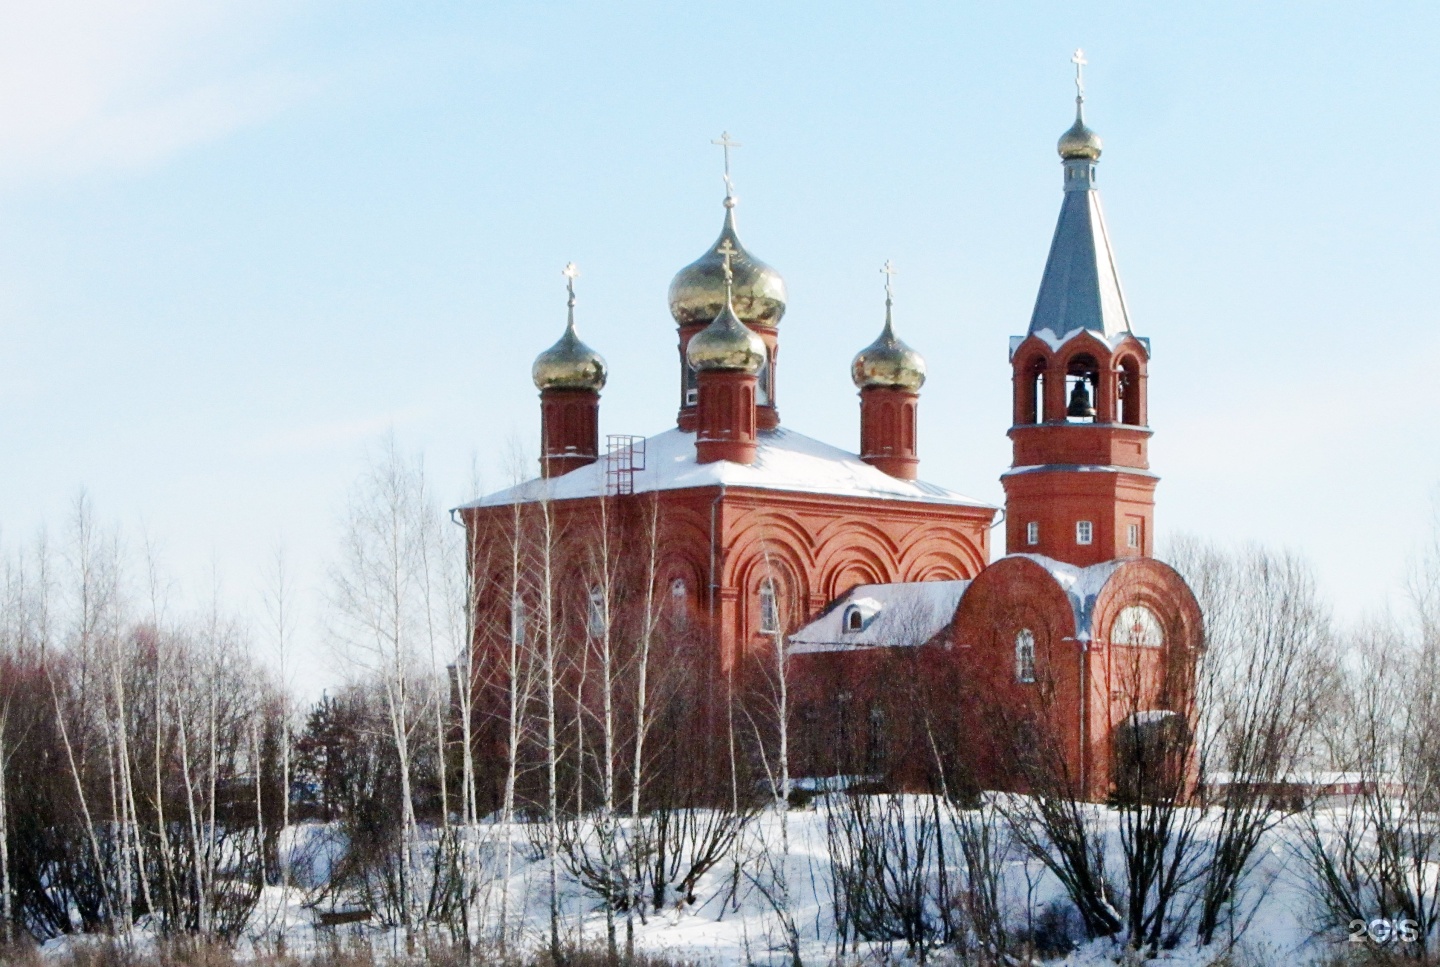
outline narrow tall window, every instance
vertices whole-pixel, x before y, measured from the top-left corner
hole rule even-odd
[[[1076,543],[1079,545],[1090,545],[1093,540],[1093,522],[1086,520],[1082,520],[1076,522]]]
[[[1023,629],[1015,637],[1015,676],[1017,682],[1026,683],[1033,683],[1035,679],[1035,639],[1033,633],[1028,629]]]
[[[687,584],[683,578],[675,578],[671,583],[670,589],[671,601],[671,618],[674,625],[679,629],[685,629],[688,625]]]
[[[766,634],[777,634],[781,631],[775,583],[772,578],[766,578],[761,583],[759,591],[760,617],[760,623],[759,632]]]
[[[870,709],[868,720],[868,729],[866,757],[867,763],[866,772],[873,774],[883,771],[888,753],[887,740],[886,717],[882,708],[875,706]]]
[[[596,638],[602,637],[606,631],[605,599],[602,590],[596,585],[590,589],[588,597],[587,630],[590,636]]]
[[[510,635],[512,647],[520,647],[524,646],[526,635],[526,622],[524,601],[517,593],[512,599],[510,622]]]
[[[1127,546],[1131,548],[1140,548],[1140,525],[1137,523],[1129,523],[1127,530]]]
[[[1026,529],[1026,541],[1028,545],[1038,545],[1040,537],[1040,530],[1039,523],[1035,521],[1027,522]]]

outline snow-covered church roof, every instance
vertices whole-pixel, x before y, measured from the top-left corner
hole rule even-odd
[[[955,580],[861,585],[834,601],[819,616],[789,637],[791,655],[883,647],[916,647],[932,640],[951,621],[972,581]],[[1081,568],[1037,554],[1011,554],[1000,560],[1026,559],[1043,568],[1065,593],[1075,618],[1077,639],[1090,641],[1094,606],[1102,589],[1123,562],[1114,560]]]
[[[950,622],[970,581],[963,580],[860,585],[838,599],[817,618],[788,637],[790,654],[841,651],[861,648],[918,646],[931,640]]]
[[[720,486],[993,508],[988,504],[933,484],[896,478],[863,462],[859,456],[785,428],[759,431],[755,463],[748,466],[724,460],[705,464],[696,462],[695,433],[672,429],[645,440],[644,468],[633,471],[633,493]],[[564,500],[598,496],[607,492],[607,461],[604,455],[596,462],[551,479],[536,478],[465,504],[462,509],[506,505],[547,499]]]

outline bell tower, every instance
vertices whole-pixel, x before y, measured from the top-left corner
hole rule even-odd
[[[1006,494],[1007,553],[1035,553],[1079,566],[1153,554],[1153,496],[1158,479],[1148,468],[1147,372],[1150,355],[1149,341],[1133,334],[1095,183],[1102,143],[1083,118],[1082,52],[1076,50],[1076,120],[1057,143],[1064,173],[1062,206],[1027,335],[1012,338],[1010,357],[1013,377],[1012,468],[1001,477]]]

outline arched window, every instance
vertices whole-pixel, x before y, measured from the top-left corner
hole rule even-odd
[[[865,617],[863,613],[859,608],[852,605],[846,611],[844,617],[844,630],[848,632],[858,632],[864,629],[865,621]]]
[[[759,606],[760,616],[759,631],[763,634],[778,634],[781,630],[776,584],[773,578],[766,578],[761,581],[759,592]]]
[[[688,625],[689,612],[687,598],[687,585],[684,578],[677,577],[673,579],[670,585],[670,613],[672,622],[677,629],[685,629]]]
[[[1028,629],[1022,629],[1015,637],[1015,676],[1017,682],[1026,683],[1033,683],[1035,679],[1035,640],[1033,632]]]
[[[526,636],[526,618],[524,602],[522,597],[517,594],[512,597],[510,619],[510,637],[512,646],[519,648],[524,645]]]
[[[1158,617],[1148,608],[1143,605],[1132,605],[1121,609],[1111,628],[1111,644],[1161,648],[1164,644],[1164,634],[1163,627]]]
[[[772,377],[772,367],[768,348],[764,360],[757,374],[756,387],[756,405],[772,405],[772,394],[773,390]]]
[[[604,635],[607,627],[605,601],[604,595],[600,587],[592,586],[589,591],[588,598],[587,621],[587,632],[591,637],[598,638]]]

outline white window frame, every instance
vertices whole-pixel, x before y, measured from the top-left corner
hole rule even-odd
[[[523,647],[526,636],[526,615],[524,602],[521,595],[517,594],[512,597],[510,621],[510,639],[513,647]]]
[[[776,584],[773,578],[766,577],[761,581],[759,589],[759,630],[761,634],[773,635],[781,632]]]
[[[688,588],[686,580],[682,577],[675,577],[670,584],[671,610],[672,620],[676,626],[683,629],[688,626],[689,609],[687,600]]]
[[[606,618],[604,604],[604,595],[600,586],[592,586],[588,592],[587,609],[587,633],[593,638],[602,638],[606,632]]]
[[[1093,544],[1094,534],[1094,525],[1092,521],[1088,520],[1080,520],[1076,522],[1076,530],[1075,539],[1077,545],[1086,546]]]
[[[1015,635],[1015,678],[1017,682],[1025,684],[1034,683],[1036,667],[1035,658],[1035,640],[1034,633],[1029,629],[1022,629]]]
[[[1127,546],[1131,548],[1139,548],[1141,543],[1140,539],[1141,525],[1137,522],[1130,522],[1127,527]]]
[[[1031,521],[1026,524],[1026,539],[1027,545],[1033,546],[1039,544],[1040,538],[1040,526],[1038,521]]]

